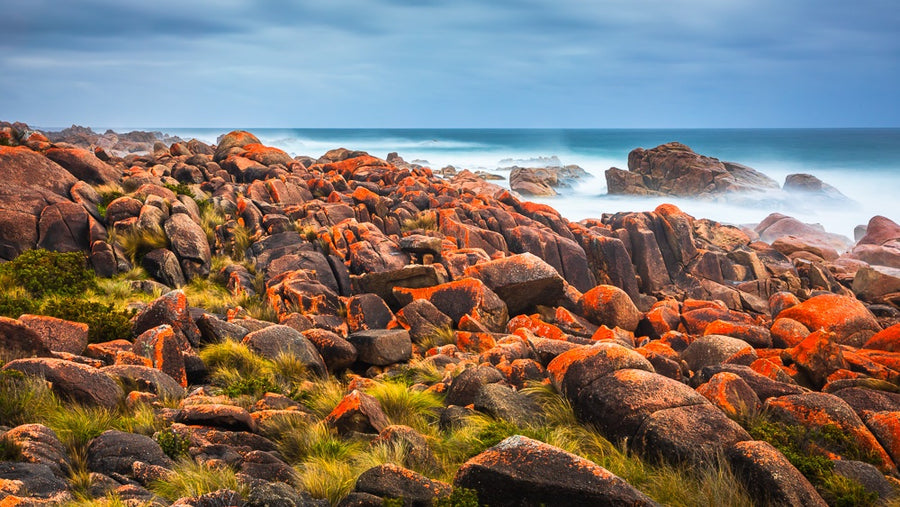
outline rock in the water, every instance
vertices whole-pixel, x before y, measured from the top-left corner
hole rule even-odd
[[[495,506],[510,506],[528,504],[580,506],[613,505],[657,505],[652,500],[620,478],[594,463],[547,444],[517,435],[506,439],[495,446],[474,457],[461,466],[454,480],[454,486],[475,489],[480,503]]]

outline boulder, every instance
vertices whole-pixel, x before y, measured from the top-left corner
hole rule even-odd
[[[107,475],[120,474],[126,476],[130,476],[132,472],[132,464],[138,461],[171,469],[174,464],[170,458],[166,455],[156,441],[147,436],[114,430],[107,430],[90,442],[87,449],[87,467],[91,471]]]
[[[841,202],[850,202],[850,200],[836,188],[824,182],[814,175],[802,173],[795,173],[786,175],[784,184],[782,188],[787,192],[804,194],[802,198],[816,197]]]
[[[408,426],[400,425],[390,425],[382,430],[377,438],[372,441],[372,445],[377,445],[383,443],[403,448],[406,452],[403,465],[418,470],[427,470],[434,471],[439,469],[439,465],[435,455],[425,436]]]
[[[45,152],[45,156],[61,166],[78,179],[93,184],[106,184],[118,182],[122,176],[121,172],[98,158],[91,152],[85,149],[73,147],[52,147]]]
[[[247,410],[237,406],[214,403],[205,403],[201,404],[194,404],[185,406],[177,412],[174,418],[175,422],[188,425],[210,426],[233,431],[245,431],[254,432],[258,429],[256,422]]]
[[[383,299],[375,294],[366,293],[352,296],[346,300],[347,316],[347,322],[350,333],[370,329],[386,329],[395,317],[388,306]]]
[[[716,462],[716,458],[724,449],[737,442],[751,440],[751,436],[739,425],[714,406],[710,404],[699,404],[658,410],[647,417],[638,430],[631,444],[638,453],[653,458],[657,456],[673,464],[688,463],[695,466],[708,466]]]
[[[780,238],[787,236],[793,236],[795,241],[801,241],[810,246],[817,246],[825,249],[840,252],[847,250],[852,244],[849,238],[836,234],[826,232],[823,226],[819,224],[806,224],[794,218],[778,213],[772,213],[756,226],[754,230],[759,236],[759,240],[771,244]]]
[[[792,465],[788,459],[769,443],[762,441],[742,441],[734,444],[725,453],[728,463],[735,475],[743,484],[751,496],[757,504],[789,507],[799,505],[825,507],[827,504],[821,497],[807,479]]]
[[[487,365],[480,365],[468,368],[453,379],[448,389],[444,400],[446,405],[454,405],[465,406],[474,403],[475,398],[481,390],[482,386],[493,383],[501,382],[504,379],[502,373],[495,368]]]
[[[171,326],[174,331],[184,337],[190,344],[195,346],[199,344],[200,332],[190,313],[187,303],[187,299],[183,291],[175,290],[161,296],[152,302],[135,316],[132,334],[138,336],[149,329],[165,324]]]
[[[466,268],[464,275],[482,280],[486,286],[497,294],[506,304],[510,315],[517,315],[529,311],[537,305],[552,305],[565,295],[565,281],[555,269],[540,258],[530,253],[522,253],[478,264]]]
[[[822,329],[835,333],[835,341],[839,344],[859,347],[881,329],[875,318],[863,304],[854,298],[835,294],[822,294],[813,297],[795,306],[785,309],[778,314],[776,318],[788,318],[798,321],[812,331]]]
[[[330,331],[318,328],[312,328],[301,332],[303,336],[311,342],[318,351],[329,371],[335,372],[348,368],[357,360],[358,352],[354,345],[340,336]]]
[[[522,436],[516,435],[508,438],[469,460],[460,467],[454,480],[454,486],[477,490],[479,503],[495,506],[521,505],[525,499],[532,504],[582,506],[605,505],[657,505],[652,500],[620,478],[594,463],[550,445]]]
[[[721,335],[705,335],[696,339],[682,352],[681,357],[688,365],[692,371],[697,371],[705,367],[720,364],[724,362],[731,357],[747,348],[752,347],[746,342],[739,339]]]
[[[809,379],[815,387],[820,388],[825,385],[830,375],[841,369],[850,369],[843,356],[841,347],[836,343],[835,334],[821,330],[810,334],[797,345],[784,352]]]
[[[721,372],[714,375],[705,383],[697,387],[696,391],[707,399],[729,417],[739,420],[757,413],[761,407],[760,399],[750,386],[739,375],[728,372]]]
[[[53,251],[70,252],[88,250],[93,240],[106,239],[106,232],[87,212],[82,205],[72,202],[58,202],[45,207],[41,212],[38,224],[38,238],[37,247]]]
[[[158,369],[150,367],[135,365],[118,365],[106,366],[99,370],[117,380],[127,390],[153,393],[165,400],[176,400],[185,397],[185,390],[179,382],[169,375]]]
[[[387,417],[384,413],[378,400],[371,396],[356,390],[354,390],[343,398],[335,408],[325,417],[325,422],[336,429],[342,435],[352,432],[365,433],[381,433],[389,424]]]
[[[13,360],[5,364],[2,369],[19,371],[27,375],[43,378],[50,382],[53,389],[57,394],[81,403],[96,405],[108,408],[115,408],[120,400],[124,397],[124,393],[120,386],[111,378],[97,369],[81,364],[60,359],[43,358]]]
[[[49,467],[57,477],[67,478],[71,471],[71,462],[66,453],[66,449],[53,430],[41,424],[24,424],[13,428],[4,433],[0,434],[0,440],[11,442],[19,448],[20,456],[20,461],[45,465]]]
[[[507,386],[497,383],[482,385],[473,402],[475,409],[489,415],[494,418],[509,421],[520,427],[538,423],[543,419],[540,408],[531,399]]]
[[[180,260],[182,271],[188,281],[196,277],[204,277],[209,275],[211,260],[211,253],[206,234],[200,226],[191,219],[188,214],[178,213],[169,217],[164,226],[164,230],[170,241],[172,250]]]
[[[177,336],[170,325],[165,324],[154,328],[148,329],[136,338],[133,345],[132,352],[136,355],[150,359],[150,363],[154,368],[158,369],[176,381],[182,387],[187,387],[187,375],[184,352],[189,347],[183,339]]]
[[[67,482],[53,473],[53,469],[46,464],[0,461],[0,496],[7,499],[3,502],[9,505],[22,505],[61,504],[71,499]],[[22,497],[41,500],[34,502],[21,501]],[[18,502],[15,496],[21,497]]]
[[[46,357],[51,355],[51,348],[41,339],[40,335],[23,322],[18,320],[0,316],[0,347],[13,357],[42,356]]]
[[[390,463],[381,465],[368,469],[359,476],[354,487],[354,492],[368,493],[384,499],[402,499],[404,505],[432,505],[436,498],[449,495],[452,488],[448,484],[433,480],[411,470]]]
[[[550,379],[556,389],[561,393],[572,399],[576,399],[581,391],[597,380],[615,371],[623,369],[638,369],[653,372],[654,368],[642,355],[619,344],[607,342],[597,344],[589,347],[585,346],[578,347],[561,353],[548,363],[547,369]]]
[[[458,324],[461,318],[465,316],[483,324],[489,331],[500,332],[504,330],[508,319],[508,309],[503,300],[480,280],[469,278],[425,288],[416,289],[396,287],[393,292],[396,299],[403,305],[409,304],[415,299],[426,299]]]
[[[412,343],[408,332],[402,329],[372,329],[352,333],[347,340],[354,346],[358,353],[357,359],[364,363],[379,366],[384,366],[410,360],[412,352]]]
[[[691,405],[709,404],[705,398],[686,385],[658,374],[639,369],[621,369],[599,379],[582,390],[574,401],[575,411],[581,420],[594,425],[608,438],[615,441],[634,437],[647,417],[660,410]]]
[[[874,265],[861,267],[854,276],[852,284],[852,290],[859,298],[869,302],[890,304],[896,301],[900,303],[900,267],[890,267]]]
[[[581,305],[583,314],[586,318],[596,324],[607,326],[611,328],[619,327],[628,331],[634,331],[643,316],[625,291],[612,285],[598,285],[584,294]]]
[[[169,287],[175,288],[180,287],[186,284],[185,277],[177,257],[172,251],[164,248],[149,251],[141,260],[141,265],[152,278]]]
[[[88,343],[88,325],[83,323],[69,321],[47,316],[37,315],[21,315],[18,320],[27,327],[35,331],[43,343],[51,350],[55,352],[64,352],[76,355],[81,355]]]
[[[509,178],[510,189],[525,196],[539,196],[543,197],[558,195],[554,188],[558,180],[549,168],[528,168],[514,167],[511,172]]]
[[[453,324],[453,320],[442,312],[429,301],[422,299],[416,299],[403,307],[397,315],[398,320],[403,327],[408,328],[411,340],[417,344],[434,335],[437,330],[451,328]]]
[[[290,327],[282,325],[272,325],[247,334],[241,341],[253,351],[268,359],[274,359],[281,353],[293,354],[312,372],[321,377],[327,377],[327,368],[324,361],[315,346],[301,333]]]

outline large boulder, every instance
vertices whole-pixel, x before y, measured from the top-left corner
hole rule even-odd
[[[348,340],[358,352],[357,359],[364,363],[379,366],[384,366],[410,360],[412,353],[412,344],[408,331],[401,329],[371,329],[354,333],[349,336]]]
[[[132,472],[132,466],[134,462],[138,461],[171,469],[173,461],[166,455],[156,441],[147,436],[114,430],[107,430],[89,443],[87,450],[87,465],[89,470],[107,475],[118,474],[130,476]]]
[[[242,341],[250,349],[268,359],[276,359],[281,352],[295,355],[310,371],[321,377],[327,377],[327,368],[324,361],[315,346],[302,334],[293,328],[282,325],[272,325],[247,334]]]
[[[550,445],[519,435],[508,438],[469,460],[460,467],[454,480],[454,486],[476,490],[480,503],[495,506],[510,506],[528,504],[583,506],[606,505],[657,505],[652,500],[620,478],[594,463]]]
[[[393,292],[396,299],[403,305],[409,304],[415,299],[425,299],[429,301],[442,312],[450,317],[458,324],[460,319],[464,316],[481,323],[490,331],[500,332],[504,330],[508,319],[508,310],[504,301],[483,282],[479,279],[469,278],[429,287],[416,289],[396,287]]]
[[[96,405],[108,408],[115,408],[124,395],[122,388],[112,378],[95,368],[66,360],[49,358],[33,358],[10,361],[3,366],[3,370],[15,370],[31,376],[41,377],[50,382],[53,389],[57,394],[81,403]]]
[[[18,447],[22,461],[46,465],[59,477],[67,478],[71,470],[71,461],[67,454],[66,449],[53,430],[41,424],[24,424],[11,429],[5,433],[0,434],[0,440],[11,442]]]
[[[51,349],[41,338],[39,334],[24,322],[18,320],[0,316],[0,347],[13,357],[42,356],[46,357],[51,355]]]
[[[538,305],[553,305],[565,295],[565,281],[553,267],[540,258],[530,253],[523,253],[477,264],[466,269],[464,275],[480,279],[506,303],[510,315],[516,315],[526,312]]]
[[[798,321],[812,331],[816,331],[820,329],[835,333],[835,341],[840,344],[858,347],[862,345],[881,329],[877,321],[870,311],[859,301],[852,297],[833,294],[822,294],[811,298],[795,306],[785,309],[778,314],[776,318],[788,318]]]
[[[761,505],[782,506],[786,507],[800,505],[826,507],[826,503],[806,478],[792,465],[788,459],[769,443],[762,441],[742,441],[734,444],[725,453],[729,464],[735,475],[744,485],[753,499]]]
[[[63,167],[78,179],[93,184],[105,184],[118,182],[122,175],[120,171],[99,159],[91,152],[85,149],[72,147],[52,147],[45,152],[46,157]]]
[[[68,200],[69,190],[78,180],[57,164],[43,156],[24,147],[12,147],[0,146],[0,179],[3,183],[0,187],[0,259],[11,260],[27,249],[34,248],[38,241],[38,222],[42,212],[47,205]]]
[[[612,285],[599,285],[584,293],[581,306],[584,316],[596,324],[605,325],[610,328],[619,327],[628,331],[634,331],[643,316],[625,291]]]
[[[630,151],[628,159],[628,170],[641,178],[625,174],[621,170],[607,171],[607,182],[610,193],[618,193],[644,195],[669,195],[689,197],[706,197],[729,192],[739,192],[756,191],[779,188],[777,182],[748,167],[700,155],[681,143],[672,142],[647,150],[640,148]]]
[[[211,262],[211,253],[206,234],[200,226],[191,219],[189,215],[182,213],[178,213],[170,216],[163,227],[171,243],[171,249],[179,258],[183,273],[188,281],[195,277],[206,277],[209,273]]]

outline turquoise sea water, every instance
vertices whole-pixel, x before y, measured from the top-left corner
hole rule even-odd
[[[595,176],[556,197],[539,200],[559,209],[568,219],[577,220],[612,212],[650,210],[662,202],[673,202],[692,215],[737,224],[758,222],[771,212],[781,212],[809,222],[823,224],[827,230],[852,237],[853,227],[880,213],[900,223],[900,129],[463,129],[249,129],[266,144],[281,148],[293,155],[319,156],[331,148],[341,147],[362,150],[383,158],[390,152],[397,152],[408,161],[415,161],[436,169],[449,165],[459,169],[486,170],[503,174],[498,168],[515,164],[528,165],[529,159],[556,156],[561,164],[577,164]],[[698,153],[750,166],[770,176],[781,184],[787,174],[799,172],[811,173],[837,188],[856,203],[840,205],[772,195],[735,196],[713,202],[684,199],[607,196],[603,172],[611,166],[626,168],[628,152],[637,147],[650,148],[669,141],[681,141]],[[218,136],[233,129],[159,129],[184,138],[194,137],[214,144]]]

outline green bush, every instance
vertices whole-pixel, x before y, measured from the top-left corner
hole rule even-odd
[[[172,429],[166,429],[160,431],[153,436],[156,441],[167,455],[174,460],[178,460],[179,458],[188,456],[189,442],[188,438],[180,435]]]
[[[89,328],[88,340],[91,344],[119,339],[127,339],[131,336],[132,324],[131,320],[136,312],[135,310],[118,310],[112,303],[104,304],[88,300],[72,298],[56,298],[47,300],[41,310],[42,314],[62,319],[88,324]]]
[[[24,314],[32,314],[36,312],[39,307],[31,297],[19,297],[9,294],[0,294],[0,316],[3,316],[15,319]]]
[[[268,378],[264,376],[254,376],[247,378],[242,378],[229,383],[222,388],[222,394],[234,398],[243,395],[249,395],[258,397],[268,392],[280,393],[281,389],[277,386]]]
[[[449,496],[440,497],[434,501],[434,507],[479,507],[479,502],[477,492],[476,490],[467,488],[454,488]]]
[[[0,266],[0,272],[11,277],[17,285],[21,286],[37,299],[50,294],[55,294],[67,296],[77,296],[94,287],[96,283],[93,271],[88,270],[85,255],[80,252],[52,252],[42,249],[25,251],[13,260]]]

